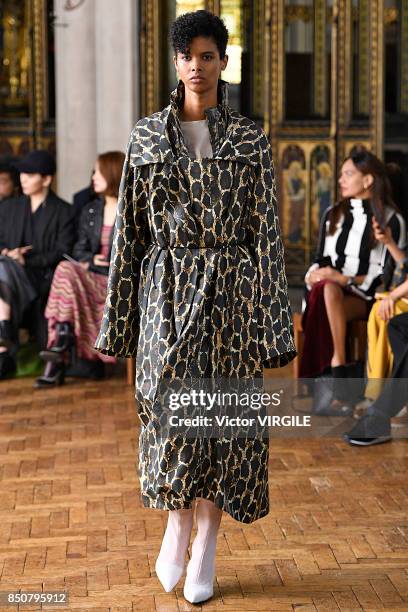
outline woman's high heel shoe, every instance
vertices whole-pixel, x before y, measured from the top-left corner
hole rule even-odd
[[[36,379],[34,386],[34,388],[41,388],[54,386],[58,386],[64,384],[65,378],[65,365],[64,361],[59,361],[61,362],[55,363],[48,362],[45,369],[44,375]]]
[[[175,564],[162,562],[160,558],[157,558],[155,565],[155,570],[158,577],[165,591],[168,592],[172,591],[179,581],[182,575],[184,570],[184,566],[179,566]]]
[[[184,585],[183,590],[183,594],[185,599],[191,603],[198,603],[203,602],[213,597],[214,590],[213,587],[213,580],[203,583],[197,583],[189,580],[188,575],[187,576]]]
[[[215,576],[215,564],[217,536],[222,514],[221,509],[217,508],[212,501],[204,499],[200,499],[197,505],[197,535],[193,542],[191,550],[191,557],[187,567],[186,578],[183,591],[185,599],[191,603],[199,603],[207,600],[213,596],[214,589],[213,585]]]

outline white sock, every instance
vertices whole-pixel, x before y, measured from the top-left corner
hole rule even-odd
[[[197,501],[196,511],[197,529],[197,533],[192,546],[192,554],[187,569],[187,578],[190,583],[206,585],[212,585],[215,573],[215,560],[217,537],[222,515],[222,510],[216,507],[214,503],[205,499],[199,498]]]

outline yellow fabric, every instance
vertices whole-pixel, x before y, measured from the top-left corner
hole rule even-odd
[[[371,310],[368,321],[367,332],[368,349],[367,370],[368,383],[366,387],[365,396],[371,399],[377,399],[383,388],[383,379],[390,377],[393,365],[393,355],[388,338],[388,322],[382,320],[378,314],[378,309],[382,300],[378,299],[375,303]],[[408,311],[408,301],[401,299],[395,302],[394,309],[394,316],[401,314]],[[384,293],[384,297],[388,294]]]

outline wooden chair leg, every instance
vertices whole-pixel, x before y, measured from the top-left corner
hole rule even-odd
[[[347,332],[349,356],[349,360],[365,361],[366,357],[367,337],[367,320],[354,320],[349,322]]]
[[[134,385],[135,381],[136,368],[135,367],[135,358],[131,357],[133,358],[128,358],[126,362],[126,370],[127,384],[130,385]]]
[[[356,345],[357,360],[364,362],[366,358],[367,338],[367,321],[363,320],[359,320],[361,321],[357,321],[357,347]]]

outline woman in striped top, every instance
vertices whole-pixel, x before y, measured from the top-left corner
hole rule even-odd
[[[121,151],[113,151],[98,155],[92,180],[94,191],[99,197],[83,207],[79,223],[78,237],[73,249],[73,259],[61,262],[55,271],[45,312],[48,323],[48,349],[39,353],[46,362],[44,375],[37,379],[35,387],[52,386],[64,382],[65,365],[69,354],[74,348],[77,358],[76,369],[81,365],[81,371],[93,377],[103,376],[104,363],[111,363],[117,361],[114,357],[103,355],[93,348],[98,333],[106,296],[109,264],[117,205],[120,180],[125,156]]]
[[[404,247],[406,234],[404,220],[397,210],[391,195],[391,188],[384,163],[367,150],[359,150],[347,158],[343,163],[339,180],[342,199],[326,211],[322,219],[318,246],[315,260],[307,272],[305,278],[307,288],[306,307],[302,321],[304,333],[304,348],[300,365],[300,376],[306,378],[315,377],[330,369],[335,380],[335,398],[333,405],[333,414],[350,412],[350,408],[345,404],[344,385],[336,382],[347,377],[345,340],[347,322],[356,319],[367,319],[377,287],[382,283],[384,266],[390,256],[384,245],[374,239],[373,217],[384,227],[389,227],[394,241],[400,248]]]

